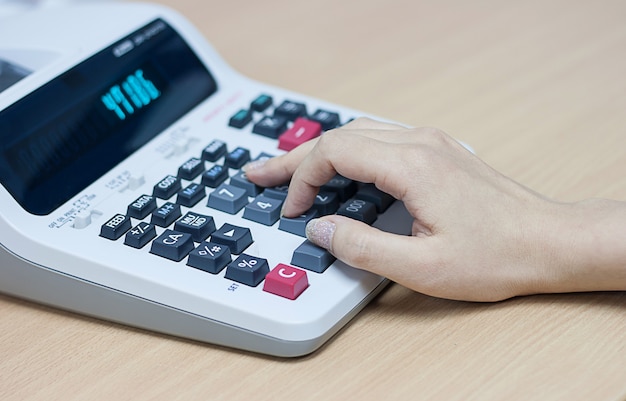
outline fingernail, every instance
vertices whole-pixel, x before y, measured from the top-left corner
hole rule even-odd
[[[321,247],[326,249],[330,249],[332,241],[333,236],[336,228],[335,224],[329,221],[320,219],[313,219],[307,224],[306,229],[306,235],[309,240],[315,244]]]
[[[242,169],[245,172],[250,172],[250,171],[262,168],[267,162],[270,159],[266,158],[260,158],[262,159],[255,160],[248,163],[243,166]]]

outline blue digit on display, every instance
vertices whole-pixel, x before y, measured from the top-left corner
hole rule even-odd
[[[106,106],[108,110],[114,111],[119,118],[119,119],[124,120],[126,117],[124,113],[119,106],[113,99],[112,94],[108,93],[101,97],[102,102]]]
[[[150,103],[150,97],[139,83],[139,81],[131,74],[126,80],[124,89],[128,91],[128,93],[133,101],[137,102],[137,107],[141,107],[146,106]]]
[[[144,97],[140,94],[132,84],[127,80],[121,85],[124,91],[130,98],[136,108],[140,108],[147,104]]]
[[[119,85],[114,85],[110,90],[111,95],[112,95],[115,102],[119,104],[124,107],[124,108],[128,114],[132,114],[134,113],[134,109],[126,97],[123,93]]]
[[[136,110],[146,106],[159,97],[161,93],[152,82],[143,76],[143,70],[139,69],[127,77],[121,85],[113,85],[106,94],[101,97],[101,101],[107,108],[115,113],[120,120],[124,120]]]
[[[135,76],[137,79],[139,81],[150,97],[153,100],[157,99],[160,95],[161,94],[160,92],[155,86],[152,82],[144,78],[142,70],[138,70],[135,72]]]

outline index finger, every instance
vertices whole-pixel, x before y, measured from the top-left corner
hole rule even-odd
[[[249,180],[259,185],[265,187],[280,185],[284,184],[290,181],[293,174],[300,164],[315,146],[319,138],[315,138],[299,146],[288,153],[266,160],[256,162],[252,162],[244,166],[243,168]],[[404,127],[393,124],[381,122],[367,118],[358,118],[336,130],[342,131],[355,129],[360,130],[394,130],[403,129]]]
[[[380,189],[397,198],[401,196],[402,187],[397,172],[389,165],[389,161],[397,158],[402,148],[402,135],[396,137],[394,141],[376,139],[376,135],[364,135],[364,131],[356,130],[338,130],[329,132],[320,137],[313,147],[293,173],[287,197],[284,204],[283,213],[286,217],[292,217],[302,213],[310,208],[320,187],[333,178],[336,174],[365,183],[373,183]]]

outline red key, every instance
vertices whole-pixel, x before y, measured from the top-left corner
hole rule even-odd
[[[315,121],[313,121],[300,117],[295,120],[293,126],[282,134],[279,138],[279,143],[278,148],[287,151],[291,150],[303,143],[320,135],[322,131],[321,124]]]
[[[292,300],[296,299],[309,285],[307,275],[305,271],[285,264],[279,264],[266,275],[263,290]]]

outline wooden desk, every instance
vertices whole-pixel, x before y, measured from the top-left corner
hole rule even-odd
[[[472,145],[478,154],[496,168],[536,190],[564,201],[597,196],[626,199],[626,3],[622,1],[530,0],[522,2],[483,1],[319,0],[307,3],[282,0],[262,1],[161,1],[174,6],[194,22],[234,68],[254,78],[409,124],[438,126]],[[0,295],[0,398],[46,400],[86,399],[361,400],[626,400],[626,292],[532,296],[494,304],[463,303],[430,298],[394,285],[371,304],[337,337],[313,355],[293,360],[275,359],[178,339],[71,314]]]

